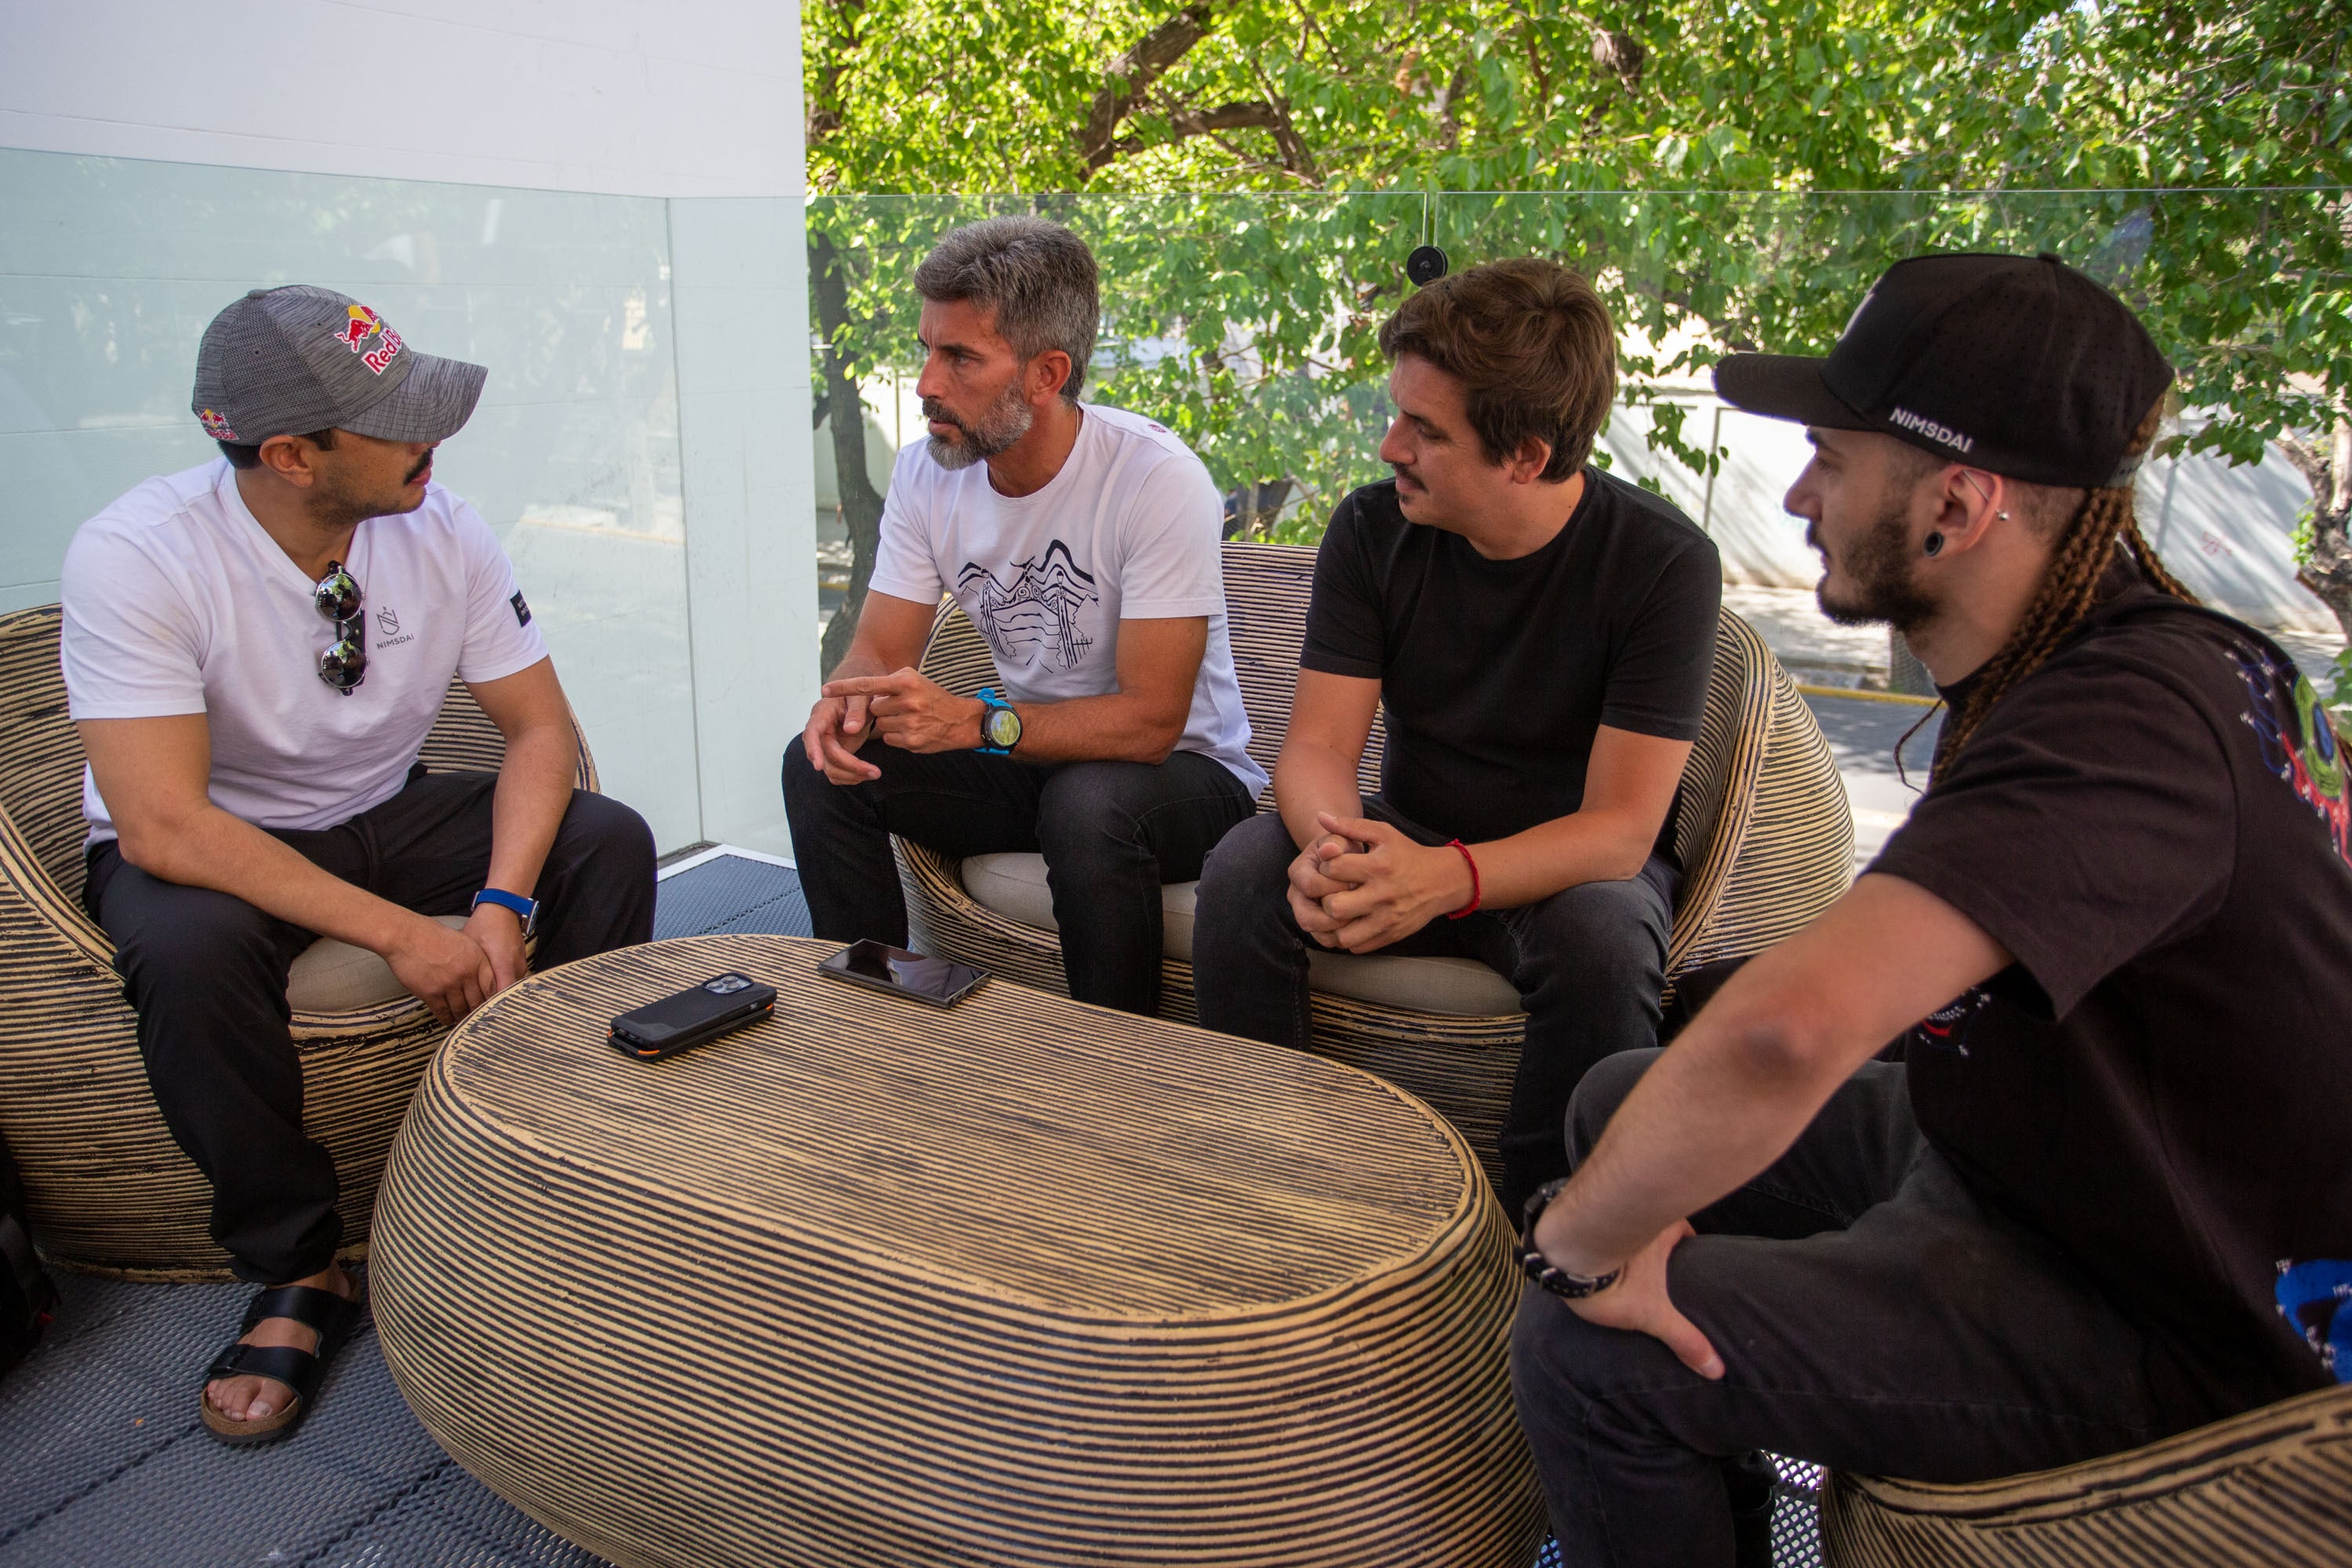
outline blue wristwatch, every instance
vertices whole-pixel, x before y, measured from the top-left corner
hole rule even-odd
[[[531,899],[498,889],[485,889],[476,894],[471,906],[477,909],[486,902],[508,910],[516,914],[522,923],[522,934],[526,937],[534,934],[539,904]]]
[[[1009,755],[1022,738],[1023,723],[1017,711],[992,689],[983,688],[975,694],[984,706],[982,726],[982,742],[974,750],[989,755]]]

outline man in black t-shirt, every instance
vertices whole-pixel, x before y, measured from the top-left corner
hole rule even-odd
[[[1893,622],[1935,676],[1950,708],[1927,794],[1856,888],[1809,927],[1734,974],[1670,1048],[1605,1064],[1581,1088],[1570,1115],[1576,1174],[1530,1202],[1529,1289],[1514,1329],[1514,1385],[1568,1564],[1731,1563],[1748,1450],[1941,1483],[1977,1480],[2110,1454],[2352,1375],[2352,858],[2343,756],[2308,684],[2267,637],[2191,603],[2134,524],[2132,475],[2155,436],[2170,367],[2119,300],[2055,258],[1951,255],[1901,262],[1878,281],[1826,360],[1736,354],[1717,367],[1717,388],[1734,405],[1806,423],[1816,454],[1787,497],[1826,563],[1820,601],[1837,618]],[[1869,1059],[1902,1034],[1904,1063]]]
[[[1678,877],[1666,821],[1700,720],[1715,648],[1721,575],[1714,544],[1669,503],[1586,466],[1613,395],[1616,342],[1603,306],[1582,278],[1550,262],[1520,260],[1477,268],[1424,288],[1381,329],[1398,415],[1380,449],[1396,478],[1356,491],[1339,504],[1318,554],[1293,710],[1274,780],[1279,811],[1233,828],[1208,858],[1198,890],[1193,960],[1201,1020],[1210,1027],[1299,1047],[1308,1044],[1307,947],[1482,959],[1517,986],[1529,1019],[1501,1146],[1511,1212],[1541,1182],[1565,1170],[1564,1110],[1579,1078],[1601,1056],[1655,1044],[1664,952]],[[1388,732],[1380,794],[1360,796],[1356,772],[1376,710],[1385,703]]]

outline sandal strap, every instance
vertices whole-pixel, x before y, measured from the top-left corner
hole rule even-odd
[[[315,1389],[324,1364],[320,1357],[310,1352],[284,1346],[268,1347],[233,1343],[205,1369],[205,1381],[239,1376],[257,1376],[278,1382],[292,1389],[299,1399],[309,1400]]]
[[[259,1323],[268,1318],[287,1318],[323,1333],[341,1310],[355,1306],[354,1302],[332,1291],[313,1287],[292,1285],[264,1289],[255,1295],[244,1316],[238,1334],[249,1332]]]

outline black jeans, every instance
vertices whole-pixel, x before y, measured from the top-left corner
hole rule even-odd
[[[1529,1018],[1499,1148],[1506,1178],[1499,1196],[1515,1222],[1528,1194],[1568,1170],[1563,1123],[1570,1095],[1589,1068],[1607,1055],[1656,1045],[1664,965],[1679,874],[1671,859],[1654,855],[1633,879],[1580,884],[1526,907],[1482,911],[1459,921],[1439,919],[1380,952],[1398,955],[1469,957],[1489,964],[1518,988]],[[1287,868],[1299,853],[1281,818],[1269,813],[1238,827],[1218,846],[1202,872],[1196,907],[1194,965],[1200,1019],[1206,1027],[1304,1049],[1311,1035],[1307,942],[1287,905]],[[1445,841],[1370,797],[1365,809],[1424,844]]]
[[[84,904],[113,941],[155,1100],[173,1137],[214,1186],[210,1234],[230,1254],[235,1273],[256,1283],[281,1283],[324,1269],[341,1238],[333,1160],[303,1129],[303,1087],[286,993],[290,964],[316,936],[226,893],[166,882],[127,863],[111,839],[89,849]],[[465,914],[489,863],[494,773],[419,773],[391,799],[331,829],[273,834],[341,879],[425,915]],[[575,791],[535,888],[541,911],[533,963],[538,970],[652,937],[656,857],[649,829],[635,811],[601,795]]]
[[[1947,1483],[1979,1480],[2118,1452],[2235,1412],[2158,1396],[2147,1375],[2152,1336],[2117,1310],[2052,1242],[1987,1210],[1916,1131],[1900,1064],[1870,1062],[1840,1089],[1787,1154],[1748,1185],[1692,1218],[1700,1233],[1675,1248],[1667,1273],[1672,1301],[1708,1338],[1727,1368],[1719,1383],[1699,1377],[1649,1335],[1590,1325],[1552,1295],[1528,1286],[1513,1330],[1512,1374],[1517,1407],[1542,1478],[1564,1568],[1649,1564],[1699,1568],[1735,1561],[1723,1460],[1759,1448],[1838,1468]],[[1580,1161],[1656,1052],[1603,1063],[1579,1089],[1570,1114],[1571,1153]]]
[[[881,778],[848,786],[834,785],[795,745],[782,759],[782,786],[799,875],[817,937],[845,942],[868,938],[904,947],[908,921],[889,840],[895,833],[952,858],[1004,852],[1041,853],[1045,858],[1070,994],[1077,1000],[1148,1015],[1159,1010],[1162,946],[1161,885],[1196,879],[1210,847],[1255,808],[1245,786],[1223,764],[1199,753],[1177,752],[1159,765],[1104,760],[1043,765],[973,752],[915,753],[875,741],[857,754],[881,769]]]

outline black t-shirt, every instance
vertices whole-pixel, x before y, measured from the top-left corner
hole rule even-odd
[[[2054,1239],[2158,1345],[2150,1378],[2196,1408],[2249,1407],[2330,1382],[2321,1356],[2275,1307],[2279,1271],[2290,1263],[2352,1259],[2352,849],[2342,751],[2285,656],[2249,628],[2168,599],[2119,566],[2082,630],[2000,702],[1872,867],[1924,887],[1960,910],[2013,954],[2017,963],[1914,1028],[1906,1045],[1912,1100],[1922,1131],[1985,1202]]]
[[[1560,532],[1538,551],[1513,560],[1486,560],[1459,535],[1404,520],[1392,479],[1359,489],[1338,505],[1318,556],[1301,663],[1306,669],[1381,681],[1388,731],[1381,794],[1388,805],[1419,825],[1473,843],[1504,837],[1577,811],[1598,725],[1685,741],[1697,738],[1717,640],[1721,574],[1715,544],[1669,502],[1588,467],[1583,496]]]

